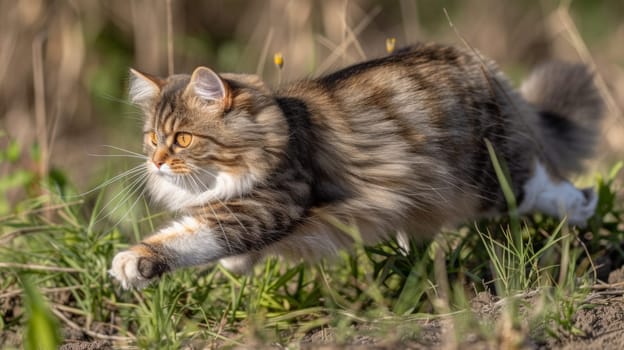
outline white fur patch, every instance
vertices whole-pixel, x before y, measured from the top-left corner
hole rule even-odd
[[[223,255],[225,248],[220,245],[211,228],[191,216],[186,216],[161,230],[157,235],[162,235],[171,236],[162,241],[168,251],[176,252],[170,256],[177,258],[171,262],[171,266],[176,268],[181,267],[197,265],[209,262]]]
[[[576,188],[569,181],[563,181],[555,182],[551,179],[543,165],[539,162],[536,162],[535,170],[533,176],[524,186],[524,198],[518,209],[521,215],[535,211],[559,218],[567,217],[568,222],[572,224],[582,226],[586,224],[587,219],[594,214],[597,203],[597,196],[594,191],[583,191]]]
[[[249,192],[255,183],[253,175],[247,174],[240,177],[235,177],[227,173],[219,172],[213,177],[203,176],[205,177],[185,178],[187,175],[173,175],[172,171],[167,171],[164,164],[160,170],[150,161],[147,164],[148,171],[151,175],[147,183],[147,187],[155,200],[163,204],[171,210],[179,210],[191,206],[200,206],[214,200],[226,200],[230,198],[237,197]]]

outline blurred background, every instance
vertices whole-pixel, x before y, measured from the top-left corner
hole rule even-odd
[[[126,163],[92,155],[111,153],[104,145],[112,145],[135,151],[141,150],[141,114],[127,103],[126,91],[129,66],[164,77],[172,69],[177,73],[190,73],[197,65],[206,65],[220,71],[258,73],[271,85],[304,77],[316,76],[351,63],[385,54],[387,38],[396,38],[397,47],[420,41],[436,41],[463,46],[462,39],[497,62],[516,84],[539,62],[551,59],[588,62],[599,74],[599,84],[608,106],[609,117],[605,123],[600,154],[594,170],[607,168],[624,156],[624,118],[621,113],[624,106],[624,0],[528,1],[465,0],[459,1],[411,0],[378,1],[368,0],[274,0],[265,1],[95,0],[0,0],[0,189],[16,188],[9,196],[22,197],[28,194],[24,186],[50,174],[57,184],[73,183],[81,193],[115,173],[111,168],[126,168]],[[272,56],[277,52],[283,53],[284,65],[279,75]],[[0,213],[11,209],[8,201],[0,203]]]

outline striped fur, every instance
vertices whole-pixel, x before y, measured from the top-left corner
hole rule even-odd
[[[550,124],[544,122],[539,103],[550,98],[539,94],[553,92],[552,88],[540,90],[539,75],[525,89],[526,94],[539,97],[528,102],[513,89],[494,64],[486,58],[448,46],[425,44],[404,49],[393,55],[357,64],[321,78],[298,81],[273,92],[256,76],[232,74],[217,75],[206,68],[198,68],[193,75],[173,75],[164,80],[133,71],[135,84],[129,89],[146,113],[145,135],[156,132],[157,146],[146,135],[145,152],[152,159],[145,165],[149,174],[148,187],[153,197],[181,215],[180,219],[114,258],[111,274],[121,281],[124,287],[141,287],[160,274],[181,267],[197,265],[221,259],[226,266],[236,270],[245,270],[270,253],[297,259],[314,260],[350,246],[354,238],[337,228],[336,221],[356,225],[365,244],[385,240],[399,230],[414,238],[432,237],[442,226],[504,212],[506,206],[484,142],[488,139],[509,169],[512,188],[521,203],[526,192],[561,181],[569,168],[552,159],[558,150],[544,139]],[[184,148],[174,144],[178,131],[193,134],[191,146]],[[585,211],[589,208],[570,186],[564,186],[572,196],[564,197],[554,190],[550,199],[575,198]],[[531,182],[536,165],[545,167],[550,175]],[[579,150],[579,156],[587,156],[593,138],[586,138]],[[583,88],[570,93],[596,91],[586,74]],[[525,212],[540,209],[532,192],[531,202],[523,206]],[[578,120],[566,119],[571,128]],[[569,112],[564,108],[550,113]],[[587,104],[599,104],[590,98]]]

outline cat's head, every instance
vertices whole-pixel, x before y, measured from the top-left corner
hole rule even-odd
[[[147,186],[153,197],[171,209],[181,209],[185,207],[199,205],[215,199],[225,199],[242,195],[252,190],[253,186],[264,179],[276,167],[287,144],[287,126],[283,116],[267,88],[258,77],[250,75],[226,74],[220,76],[208,68],[199,67],[190,75],[173,75],[163,79],[132,69],[129,91],[131,101],[142,108],[145,115],[143,134],[144,151],[148,157],[146,167],[148,174]]]

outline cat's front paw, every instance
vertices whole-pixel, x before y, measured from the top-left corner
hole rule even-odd
[[[109,271],[110,275],[119,281],[124,289],[136,288],[141,289],[147,286],[152,279],[159,276],[167,269],[165,264],[160,262],[152,256],[144,255],[138,250],[132,249],[118,253],[114,258],[111,269]]]
[[[110,275],[119,281],[124,289],[135,288],[139,289],[144,287],[148,284],[149,280],[141,276],[138,269],[140,255],[136,252],[130,250],[118,253],[113,260],[111,269],[109,271]]]
[[[570,206],[568,216],[568,221],[572,224],[583,228],[587,225],[587,221],[595,212],[598,201],[598,194],[591,188],[586,188],[581,190],[580,190],[578,195],[570,201]]]

